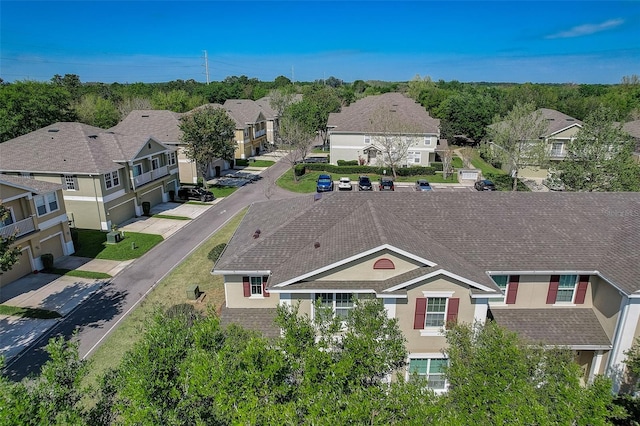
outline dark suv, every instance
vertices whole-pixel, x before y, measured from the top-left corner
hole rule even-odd
[[[380,178],[379,190],[382,191],[388,190],[390,191],[394,191],[394,184],[392,179],[391,178],[383,177],[384,178]]]
[[[207,191],[202,188],[198,187],[180,187],[178,191],[178,198],[182,200],[189,200],[189,199],[202,201],[203,202],[213,201],[215,198],[211,192]]]
[[[358,185],[358,189],[361,191],[369,191],[373,190],[373,187],[370,178],[367,176],[359,176]]]

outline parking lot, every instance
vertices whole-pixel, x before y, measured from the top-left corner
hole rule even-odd
[[[454,184],[439,184],[435,183],[431,185],[433,191],[442,192],[476,192],[472,185]],[[416,192],[415,185],[411,183],[399,183],[395,182],[395,192]],[[358,192],[357,182],[353,183],[352,181],[352,192]],[[373,191],[379,191],[379,184],[374,182]],[[334,191],[338,191],[337,181],[334,186]],[[342,190],[339,192],[349,192],[351,191],[346,190]]]

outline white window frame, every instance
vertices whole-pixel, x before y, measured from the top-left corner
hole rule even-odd
[[[120,184],[119,176],[118,171],[112,171],[114,172],[109,172],[105,174],[104,175],[105,184],[105,188],[108,189],[119,186]]]
[[[250,296],[252,298],[260,298],[264,297],[263,290],[263,276],[249,276]]]
[[[560,275],[559,277],[558,288],[555,303],[560,304],[570,304],[574,303],[578,281],[578,275],[569,274],[565,275]],[[570,294],[570,300],[560,300],[561,291],[563,295],[564,294]],[[573,283],[571,283],[571,276],[573,279]],[[566,299],[565,295],[562,299]],[[565,282],[563,284],[563,278]]]
[[[34,197],[34,204],[35,202],[37,216],[43,216],[50,213],[60,210],[60,204],[56,192],[46,193],[47,194],[38,195]],[[41,213],[38,207],[43,207],[45,211]],[[52,208],[51,204],[55,203],[55,208]]]
[[[143,171],[142,164],[138,163],[139,164],[134,164],[132,167],[132,171],[134,178],[143,174]]]
[[[364,145],[370,145],[371,143],[371,136],[369,135],[364,135]]]
[[[454,292],[452,291],[437,292],[429,291],[422,291],[423,295],[427,300],[427,305],[425,308],[425,323],[420,331],[420,336],[443,336],[446,323],[447,316],[449,309],[449,301],[453,296]],[[443,320],[442,325],[436,326],[427,326],[427,319],[429,315],[429,301],[433,299],[445,299],[445,309],[443,313]],[[437,312],[438,316],[441,312]],[[431,312],[433,316],[435,313]]]
[[[317,293],[313,296],[315,301],[320,300],[320,305],[323,307],[327,307],[331,308],[334,316],[338,316],[345,321],[350,310],[354,308],[355,302],[356,294],[352,293],[333,293],[330,292],[326,293]],[[338,300],[339,297],[342,300]]]
[[[427,146],[431,146],[431,137],[429,136],[425,136],[424,139],[424,145]]]
[[[63,180],[65,187],[65,189],[71,191],[77,191],[78,189],[78,184],[77,177],[73,175],[65,175],[63,176]]]
[[[496,275],[491,277],[496,284],[501,290],[503,293],[503,299],[497,302],[500,302],[506,303],[506,296],[508,292],[509,283],[510,279],[510,275]],[[506,281],[502,286],[501,283],[503,276],[506,280]]]
[[[170,152],[168,155],[168,164],[170,165],[174,165],[177,163],[177,159],[176,152]]]
[[[6,212],[8,213],[7,217],[3,220],[0,220],[0,228],[13,224],[16,222],[14,213],[13,208],[14,207],[5,207]]]
[[[448,365],[448,358],[444,357],[440,354],[432,353],[434,354],[413,354],[409,356],[407,364],[406,375],[406,380],[410,380],[413,374],[411,363],[413,361],[420,361],[425,360],[427,361],[425,373],[415,372],[420,377],[424,377],[427,381],[427,387],[437,393],[445,393],[448,387],[448,383],[444,372],[434,373],[430,372],[432,361],[445,361]],[[437,381],[443,383],[442,387],[433,387],[429,385],[429,378],[431,375],[442,379]]]
[[[563,155],[564,151],[564,145],[566,145],[562,142],[553,141],[551,145],[551,155],[554,156],[559,156]],[[559,145],[560,150],[555,149],[556,145]]]
[[[416,164],[420,164],[421,162],[421,152],[419,151],[408,151],[407,154],[407,162],[409,165]]]
[[[152,170],[156,170],[160,168],[160,159],[157,157],[155,157],[151,159],[151,166]]]

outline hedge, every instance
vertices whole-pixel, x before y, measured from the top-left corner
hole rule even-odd
[[[384,175],[386,170],[386,175],[392,175],[391,168],[385,167],[359,166],[360,165],[348,166],[339,166],[323,163],[312,164],[300,164],[296,166],[296,175],[303,175],[302,170],[309,171],[315,171],[338,174],[369,174]],[[435,175],[436,169],[435,167],[409,167],[397,169],[397,176]]]

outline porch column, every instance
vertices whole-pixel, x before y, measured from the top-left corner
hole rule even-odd
[[[593,383],[596,374],[600,371],[603,357],[603,350],[595,350],[593,356],[591,366],[588,376],[587,381],[589,384]]]

